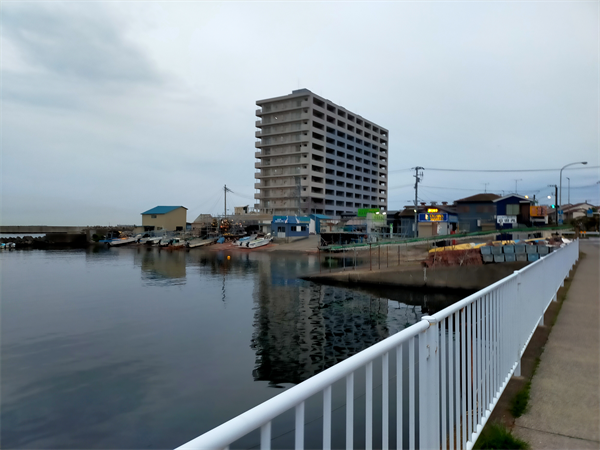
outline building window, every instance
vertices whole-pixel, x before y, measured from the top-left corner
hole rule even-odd
[[[156,219],[157,217],[157,215],[151,215],[152,220],[153,219]]]
[[[507,204],[506,207],[506,215],[518,215],[519,213],[519,204]]]

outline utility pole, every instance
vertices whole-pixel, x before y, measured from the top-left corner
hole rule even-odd
[[[555,185],[548,185],[548,187],[554,187],[555,189],[555,203],[554,201],[555,207],[555,222],[557,226],[558,224],[558,211],[559,205],[557,204],[558,196],[558,186],[554,184]]]
[[[424,168],[419,166],[415,167],[415,191],[414,214],[414,237],[418,237],[418,184],[421,180],[423,176],[423,172]],[[421,171],[419,174],[419,169]]]
[[[226,206],[227,202],[226,203],[227,192],[232,192],[231,190],[224,185],[224,214],[225,220],[227,217],[227,210]]]

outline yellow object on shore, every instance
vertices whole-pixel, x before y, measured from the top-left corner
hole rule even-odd
[[[429,249],[429,253],[435,252],[446,251],[459,250],[463,250],[476,249],[486,245],[485,243],[478,244],[470,243],[466,243],[464,244],[460,244],[434,248],[430,250]]]

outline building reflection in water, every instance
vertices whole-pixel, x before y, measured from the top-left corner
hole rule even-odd
[[[181,285],[186,283],[186,250],[163,250],[156,248],[139,247],[134,254],[134,264],[140,266],[142,274],[142,279],[145,284],[154,285],[160,285],[164,284],[175,285]]]
[[[334,286],[319,285],[298,280],[296,268],[290,267],[283,261],[274,261],[266,267],[261,269],[255,286],[254,297],[255,306],[254,323],[255,330],[251,346],[256,351],[256,362],[253,374],[255,380],[266,381],[275,386],[281,383],[299,383],[335,364],[355,354],[418,321],[422,315],[420,306],[404,304],[368,293]],[[291,290],[284,287],[298,283],[298,289]]]

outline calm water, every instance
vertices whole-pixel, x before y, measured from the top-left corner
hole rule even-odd
[[[419,320],[425,305],[439,309],[461,297],[434,296],[397,290],[361,291],[315,284],[296,279],[300,275],[319,270],[316,255],[245,253],[217,253],[202,249],[174,252],[142,248],[114,248],[70,251],[0,251],[1,277],[1,435],[3,448],[173,448]]]

